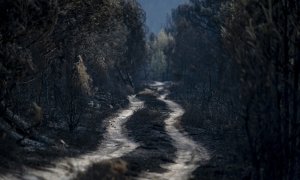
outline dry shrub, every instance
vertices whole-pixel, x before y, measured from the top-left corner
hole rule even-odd
[[[41,108],[38,104],[37,106],[37,103],[33,102],[32,105],[32,110],[31,114],[32,112],[32,117],[34,121],[35,124],[37,125],[41,125],[41,124],[43,120],[43,111],[42,106]]]
[[[95,179],[109,180],[113,179],[118,180],[124,180],[128,179],[125,175],[126,172],[128,171],[127,164],[126,162],[120,159],[116,159],[114,160],[110,160],[106,161],[96,164],[92,165],[85,173],[81,173],[77,176],[76,180],[97,180]]]
[[[76,82],[77,84],[80,88],[82,92],[89,96],[93,94],[92,89],[92,82],[93,82],[91,78],[87,72],[87,69],[85,65],[81,56],[79,54],[78,59],[79,57],[79,63],[78,61],[75,65],[76,75],[75,79],[77,80]]]
[[[138,93],[138,96],[143,98],[156,99],[156,97],[159,95],[157,93],[150,89],[147,88],[142,91]]]

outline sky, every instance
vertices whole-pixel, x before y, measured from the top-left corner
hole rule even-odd
[[[148,27],[150,32],[158,33],[162,27],[166,24],[167,18],[167,14],[171,14],[171,9],[173,9],[177,7],[178,5],[183,3],[187,1],[188,0],[138,0],[143,8],[145,10],[147,19],[146,18],[146,23]]]

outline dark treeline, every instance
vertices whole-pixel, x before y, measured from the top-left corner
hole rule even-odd
[[[240,18],[226,17],[222,33],[226,47],[230,52],[240,70],[240,94],[242,105],[242,119],[244,122],[250,146],[252,163],[255,169],[255,175],[260,179],[299,179],[299,166],[300,132],[299,125],[300,119],[298,115],[299,111],[299,98],[300,38],[299,34],[300,2],[292,0],[274,1],[250,1],[242,2],[236,1],[226,4],[225,8],[227,13]]]
[[[45,136],[40,128],[50,130],[55,127],[63,128],[73,133],[86,115],[88,107],[98,109],[102,112],[117,108],[120,104],[124,104],[124,99],[128,93],[132,93],[135,81],[134,76],[143,59],[145,53],[144,14],[137,2],[133,0],[89,0],[85,1],[69,0],[35,0],[31,1],[17,0],[0,0],[0,7],[0,126],[0,136],[22,145],[39,146],[55,144],[56,142]],[[1,149],[5,150],[6,141],[1,144]]]
[[[192,127],[196,126],[205,128],[209,131],[220,134],[225,140],[228,134],[229,143],[224,146],[231,146],[236,152],[232,159],[237,165],[239,160],[244,168],[244,178],[261,179],[299,179],[299,174],[300,124],[299,111],[299,98],[300,38],[299,34],[300,2],[295,0],[285,0],[281,1],[267,0],[224,1],[210,0],[201,1],[191,0],[189,3],[181,5],[174,10],[167,26],[157,37],[150,36],[149,48],[153,52],[149,58],[149,64],[153,71],[158,64],[164,64],[158,69],[161,79],[174,80],[180,83],[175,92],[175,97],[184,104],[187,111],[184,123]]]
[[[170,80],[175,82],[170,97],[178,101],[187,110],[182,120],[182,126],[195,140],[205,144],[212,153],[212,160],[196,170],[194,174],[197,179],[262,179],[295,180],[300,178],[300,120],[299,116],[300,30],[300,0],[190,0],[174,9],[165,28],[157,35],[151,34],[147,43],[144,25],[145,15],[139,4],[133,0],[0,0],[0,164],[0,170],[16,157],[26,156],[24,152],[32,152],[37,149],[55,152],[58,146],[85,146],[88,140],[95,139],[92,144],[96,146],[101,133],[95,130],[105,116],[126,104],[126,96],[134,92],[136,87],[141,87],[140,80]],[[22,153],[14,154],[15,149],[23,149]],[[87,134],[88,138],[83,137],[83,131]]]

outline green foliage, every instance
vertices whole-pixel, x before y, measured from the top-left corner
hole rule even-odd
[[[165,76],[167,72],[168,64],[167,59],[166,52],[170,46],[174,45],[174,40],[171,34],[167,33],[165,30],[161,30],[160,33],[149,42],[149,48],[148,52],[150,56],[149,59],[149,63],[150,75],[151,79],[159,79],[166,78]]]

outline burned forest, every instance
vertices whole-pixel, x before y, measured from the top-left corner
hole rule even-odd
[[[114,180],[167,180],[300,180],[300,8],[300,1],[294,0],[84,0],[0,0],[0,180]]]

